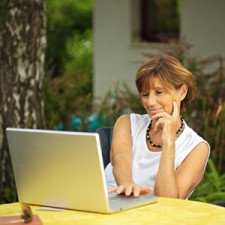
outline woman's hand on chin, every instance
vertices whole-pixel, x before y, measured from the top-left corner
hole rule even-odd
[[[177,130],[176,129],[177,125],[178,127],[180,126],[176,124],[179,123],[180,123],[180,116],[178,107],[176,102],[174,100],[173,102],[173,110],[172,115],[168,114],[169,113],[163,112],[159,113],[152,116],[152,120],[156,120],[155,127],[154,126],[154,131],[158,131],[161,127],[162,130],[164,127],[169,125],[171,129]]]
[[[153,189],[149,187],[145,188],[142,187],[136,184],[123,184],[116,187],[112,188],[108,190],[108,193],[110,193],[114,192],[118,194],[123,194],[127,196],[134,195],[132,196],[138,197],[140,195],[145,195],[150,193],[154,190]]]

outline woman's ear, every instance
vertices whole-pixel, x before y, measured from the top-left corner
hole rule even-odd
[[[184,100],[187,94],[188,90],[188,86],[185,84],[183,84],[179,90],[180,98],[181,101]]]

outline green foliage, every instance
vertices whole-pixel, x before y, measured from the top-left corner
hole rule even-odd
[[[85,69],[79,70],[72,73],[66,73],[61,77],[57,77],[53,79],[46,77],[45,84],[46,85],[45,92],[46,105],[45,106],[46,121],[48,129],[56,129],[56,125],[62,123],[63,125],[63,129],[69,129],[72,115],[75,115],[82,118],[89,115],[90,108],[89,110],[87,109],[91,107],[92,97],[91,93],[92,83],[91,75],[92,70],[88,65]]]
[[[104,126],[113,126],[118,117],[122,115],[122,114],[134,112],[142,114],[143,112],[144,114],[144,109],[140,103],[140,96],[134,93],[130,90],[124,82],[121,87],[121,84],[115,80],[113,80],[113,82],[110,88],[110,90],[105,94],[107,95],[102,96],[98,99],[97,100],[95,104],[95,110],[101,118],[101,116],[107,116],[108,120],[107,119],[107,124],[104,124]]]
[[[53,1],[47,0],[48,26],[47,68],[45,82],[45,113],[47,128],[50,129],[56,129],[58,125],[61,125],[63,129],[70,129],[71,118],[75,115],[82,118],[82,122],[84,117],[90,115],[90,111],[92,100],[92,78],[93,34],[91,29],[92,27],[92,14],[93,0],[76,0],[70,1],[66,0],[58,1]]]
[[[1,190],[0,191],[0,204],[8,203],[13,202],[14,202],[18,201],[17,196],[16,190],[15,189],[11,189],[7,187]]]
[[[59,1],[47,0],[47,6],[48,22],[48,26],[54,26],[58,25],[62,27],[68,28],[73,31],[75,30],[79,32],[80,33],[85,32],[87,28],[91,28],[92,24],[92,18],[93,0],[61,0]]]
[[[4,0],[0,0],[0,21],[5,21],[6,17],[6,8],[5,1]]]
[[[92,16],[93,0],[63,0],[57,1],[51,0],[47,0],[47,9],[48,27],[47,25],[48,32],[47,39],[48,43],[47,50],[47,56],[46,60],[47,64],[47,71],[51,70],[53,77],[60,75],[64,70],[64,65],[62,61],[68,57],[67,47],[67,42],[71,40],[77,34],[82,35],[88,30],[92,29]]]
[[[10,182],[9,180],[10,185],[7,185],[9,186],[2,189],[0,189],[0,204],[14,202],[18,201],[16,189],[15,185],[14,176],[13,172],[12,167],[8,167],[8,171],[10,175]]]
[[[210,160],[209,158],[207,170],[204,175],[203,179],[200,184],[193,193],[190,198],[190,200],[193,200],[205,202],[215,202],[220,201],[225,199],[225,172],[224,174],[220,174],[216,168],[216,166],[211,158]]]
[[[67,57],[62,59],[64,64],[65,72],[70,73],[71,73],[77,70],[81,70],[87,67],[92,67],[93,55],[93,33],[91,30],[87,30],[83,33],[85,34],[81,34],[75,33],[66,43],[66,45]]]

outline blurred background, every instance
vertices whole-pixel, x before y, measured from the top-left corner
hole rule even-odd
[[[0,203],[12,202],[17,201],[16,190],[5,131],[5,127],[25,127],[32,128],[94,132],[97,128],[111,126],[121,114],[133,112],[138,113],[145,113],[134,84],[135,74],[137,70],[143,62],[154,56],[168,54],[176,57],[194,74],[198,87],[196,99],[186,112],[182,112],[183,117],[192,128],[209,142],[211,147],[211,154],[204,178],[190,199],[199,201],[210,202],[225,200],[225,81],[224,59],[225,55],[225,31],[222,24],[225,19],[225,1],[221,0],[159,0],[39,0],[21,0],[17,2],[10,0],[0,2],[0,125],[0,142],[1,146],[0,159]]]

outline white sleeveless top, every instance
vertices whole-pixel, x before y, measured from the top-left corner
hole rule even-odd
[[[149,124],[151,120],[148,114],[141,115],[137,114],[131,114],[130,117],[131,125],[132,147],[132,178],[135,183],[143,187],[150,187],[154,188],[156,178],[158,171],[159,164],[161,156],[161,152],[154,152],[149,150],[147,146],[146,139],[146,131]],[[181,134],[175,142],[175,158],[174,171],[178,168],[186,157],[200,142],[204,142],[208,144],[205,140],[201,137],[189,127],[187,125],[184,120],[185,128]],[[107,188],[109,189],[117,186],[113,174],[113,168],[110,162],[105,169],[106,183],[107,181]]]

